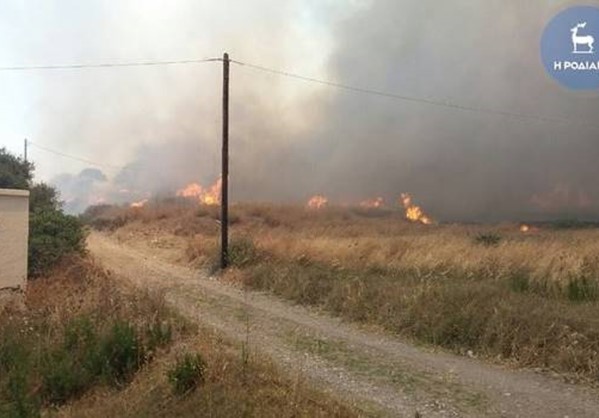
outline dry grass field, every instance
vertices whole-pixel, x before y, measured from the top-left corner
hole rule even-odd
[[[225,274],[228,279],[240,281],[250,288],[266,290],[298,303],[316,306],[348,319],[377,326],[415,341],[515,365],[550,370],[571,378],[596,382],[599,376],[599,229],[573,223],[551,223],[532,225],[524,233],[519,224],[487,225],[425,225],[406,222],[403,212],[394,210],[333,207],[313,210],[298,206],[239,204],[233,206],[231,217],[232,230],[231,259],[233,267]],[[164,234],[176,235],[186,242],[185,261],[213,269],[218,251],[218,207],[198,206],[183,199],[149,203],[141,208],[96,207],[85,216],[95,228],[115,230],[117,234],[134,234],[149,229]]]

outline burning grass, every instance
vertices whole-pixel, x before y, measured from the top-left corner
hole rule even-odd
[[[558,224],[529,225],[526,231],[521,231],[521,224],[486,225],[428,225],[406,222],[402,211],[392,209],[327,207],[317,211],[301,207],[265,205],[236,205],[232,211],[234,218],[231,260],[235,267],[230,277],[241,278],[251,288],[268,290],[296,302],[318,306],[352,320],[376,324],[392,332],[420,341],[524,366],[545,368],[575,377],[596,381],[599,375],[599,230],[588,226],[563,228]],[[209,265],[215,257],[218,243],[217,213],[193,207],[183,214],[172,207],[167,217],[150,222],[163,233],[175,233],[188,237],[188,259]],[[123,229],[142,227],[142,220]]]

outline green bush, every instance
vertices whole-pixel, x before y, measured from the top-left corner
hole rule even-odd
[[[64,214],[62,211],[54,210],[41,210],[31,213],[30,220],[29,243],[29,272],[32,277],[38,276],[44,273],[64,256],[69,254],[76,253],[81,254],[85,252],[85,241],[86,235],[81,223],[76,217]]]
[[[230,265],[237,267],[243,267],[255,264],[260,260],[260,252],[251,239],[247,238],[234,238],[229,245],[229,253],[228,253]]]
[[[76,218],[63,213],[61,203],[56,189],[44,183],[32,184],[34,165],[11,154],[4,148],[0,148],[0,188],[19,189],[30,189],[29,271],[31,277],[39,276],[44,273],[64,256],[73,253],[83,253],[85,248],[85,236],[82,224]]]
[[[30,383],[24,371],[23,372],[13,373],[9,376],[6,390],[9,401],[5,403],[0,403],[0,416],[4,417],[19,418],[29,418],[40,417],[40,406],[38,398],[28,390]]]
[[[482,233],[477,235],[474,239],[475,243],[478,244],[491,247],[492,246],[497,246],[501,242],[502,238],[501,236],[495,233]]]
[[[41,372],[42,376],[42,397],[49,403],[55,405],[63,404],[70,399],[78,397],[92,384],[92,377],[85,368],[81,367],[78,363],[78,359],[66,350],[58,350],[46,358]]]
[[[198,386],[203,383],[205,378],[206,364],[204,360],[200,354],[192,355],[187,353],[185,356],[177,361],[173,368],[168,371],[168,378],[172,386],[175,393],[180,395],[185,394],[193,390]]]
[[[56,189],[44,183],[39,183],[30,187],[30,212],[34,212],[58,210],[61,208],[62,204],[59,199],[58,192]]]
[[[593,301],[597,300],[599,292],[598,286],[594,280],[582,277],[584,278],[575,278],[570,280],[567,287],[568,300],[575,302],[582,302]]]
[[[25,161],[21,158],[15,156],[10,153],[4,148],[0,148],[0,188],[19,189],[27,189],[33,177],[33,164]]]
[[[55,341],[52,337],[45,342],[52,342],[51,347],[39,348],[38,332],[22,333],[22,327],[10,327],[0,330],[0,417],[31,417],[38,416],[42,405],[61,405],[82,395],[95,385],[105,383],[119,387],[129,382],[134,375],[149,358],[145,354],[148,350],[166,346],[172,339],[172,324],[159,322],[148,327],[145,333],[136,329],[130,322],[117,319],[110,322],[110,327],[101,327],[89,317],[83,316],[68,322],[62,331],[57,331],[63,336]],[[189,385],[189,377],[182,377],[183,385]]]
[[[101,356],[104,361],[104,375],[112,384],[121,385],[129,381],[132,376],[142,366],[144,359],[144,349],[143,344],[136,331],[131,324],[124,322],[116,322],[113,326],[110,332],[102,343],[100,348]]]
[[[30,373],[32,356],[31,349],[27,344],[27,336],[19,327],[8,324],[0,330],[0,417],[20,417],[27,418],[40,416],[38,396],[30,390],[33,380]]]
[[[41,370],[42,376],[42,396],[46,403],[61,404],[82,394],[99,381],[120,387],[129,381],[147,359],[145,355],[146,347],[162,347],[171,341],[172,326],[168,324],[161,327],[159,332],[153,325],[148,332],[148,340],[145,344],[140,333],[128,322],[116,320],[106,332],[99,334],[90,319],[85,317],[70,322],[65,328],[63,344],[51,353],[43,358]]]
[[[529,291],[531,286],[529,276],[524,273],[516,273],[510,277],[510,286],[511,290],[517,293],[525,293]]]

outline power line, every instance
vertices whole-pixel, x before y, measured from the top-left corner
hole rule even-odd
[[[429,105],[464,111],[486,114],[491,114],[515,119],[581,125],[593,128],[599,129],[598,125],[579,120],[520,113],[494,109],[464,105],[446,100],[427,98],[423,98],[364,88],[333,81],[315,78],[294,73],[236,60],[229,60],[232,63],[268,73],[323,85],[352,92]],[[212,58],[177,60],[147,61],[133,62],[116,62],[84,64],[39,65],[31,66],[10,66],[0,67],[0,71],[24,71],[47,70],[69,70],[103,68],[143,67],[149,66],[183,65],[214,62],[223,62],[222,58],[214,57]]]
[[[28,145],[32,145],[37,148],[46,152],[70,159],[85,163],[95,167],[112,169],[113,170],[121,170],[128,169],[127,167],[123,167],[102,163],[95,162],[87,159],[72,155],[63,153],[49,148],[44,147],[30,141],[27,141]]]
[[[204,59],[172,60],[170,61],[153,61],[105,63],[75,64],[44,65],[24,66],[10,66],[0,67],[0,71],[23,71],[46,70],[69,70],[82,69],[105,68],[137,67],[150,66],[180,65],[195,64],[201,63],[222,61],[222,58],[206,58]]]
[[[570,124],[583,125],[597,129],[599,129],[599,125],[597,125],[580,120],[572,120],[564,118],[547,117],[538,115],[520,113],[477,107],[463,105],[453,102],[436,99],[421,98],[376,90],[368,89],[349,85],[337,82],[319,79],[285,71],[270,68],[259,65],[234,60],[230,60],[232,63],[268,73],[323,85],[356,93],[360,93],[392,99],[429,105],[471,112],[496,115],[523,120],[531,120],[543,122],[561,123]]]

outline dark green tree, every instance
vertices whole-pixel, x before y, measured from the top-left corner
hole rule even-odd
[[[29,272],[31,277],[35,277],[41,275],[52,267],[63,257],[69,254],[85,252],[85,233],[81,222],[76,217],[64,214],[61,210],[47,209],[41,209],[30,214],[29,261]]]
[[[25,161],[21,158],[15,156],[10,153],[4,148],[0,148],[0,188],[17,189],[28,189],[32,180],[34,167],[31,163]]]
[[[32,184],[34,165],[11,154],[4,148],[0,148],[0,188],[30,189],[30,217],[29,240],[29,272],[31,277],[42,275],[58,262],[65,255],[85,252],[85,232],[82,224],[78,218],[65,214],[62,210],[62,206],[56,189],[44,183]]]
[[[40,211],[59,210],[62,206],[58,192],[55,188],[48,185],[45,183],[41,182],[34,185],[30,189],[30,212]]]

